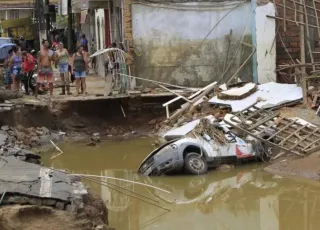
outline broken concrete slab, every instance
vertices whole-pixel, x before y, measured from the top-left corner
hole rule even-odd
[[[60,171],[42,167],[38,165],[21,161],[12,156],[2,156],[0,159],[0,196],[3,191],[6,191],[5,199],[3,201],[4,203],[9,202],[9,198],[12,196],[25,196],[37,198],[41,202],[48,199],[57,200],[65,204],[70,203],[75,199],[79,199],[79,185],[74,186],[70,179],[69,175]],[[80,189],[82,190],[81,194],[86,194],[83,187]],[[58,208],[65,207],[61,203]],[[27,201],[31,205],[33,201],[27,200]],[[24,198],[23,200],[24,204],[26,202]]]
[[[210,99],[208,103],[214,104],[231,106],[233,112],[238,112],[243,110],[258,101],[260,102],[255,105],[260,108],[270,108],[286,103],[293,101],[299,100],[303,98],[302,92],[302,88],[294,84],[282,84],[273,82],[269,82],[269,83],[258,85],[258,90],[251,95],[243,99],[239,100],[221,100],[216,96]]]
[[[0,146],[4,146],[6,144],[8,137],[8,135],[1,133],[0,134]]]
[[[1,130],[4,131],[8,131],[9,130],[9,126],[7,125],[3,125],[5,126],[1,126]]]
[[[230,89],[226,90],[223,91],[218,94],[218,98],[224,100],[229,100],[227,99],[234,100],[239,100],[248,97],[249,95],[254,93],[257,89],[257,85],[254,83],[247,83],[243,85],[238,87],[231,87]]]

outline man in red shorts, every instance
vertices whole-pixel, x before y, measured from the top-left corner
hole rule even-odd
[[[39,54],[38,63],[38,73],[36,91],[35,95],[37,98],[39,88],[41,84],[43,84],[46,77],[48,84],[49,82],[50,97],[54,96],[53,95],[53,86],[54,80],[53,76],[52,63],[54,60],[54,53],[53,51],[49,49],[49,43],[47,40],[43,40],[42,43],[43,47],[40,52]]]

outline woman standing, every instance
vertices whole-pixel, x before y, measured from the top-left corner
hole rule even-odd
[[[76,81],[76,96],[80,95],[79,94],[80,84],[80,81],[83,87],[83,95],[86,95],[86,72],[88,72],[88,59],[87,54],[88,53],[84,52],[84,48],[83,46],[79,46],[77,49],[77,52],[72,56],[71,63],[71,68],[72,74],[74,74]]]
[[[12,89],[19,91],[20,89],[21,78],[22,64],[22,56],[20,51],[16,46],[12,48],[13,52],[13,54],[9,62],[9,67],[11,70],[11,74],[13,85]]]
[[[23,51],[22,54],[23,60],[23,64],[24,80],[25,91],[28,96],[29,94],[29,87],[35,94],[35,88],[31,83],[31,79],[33,75],[35,66],[35,61],[33,56],[26,51]]]
[[[62,86],[62,93],[59,94],[61,95],[65,95],[66,92],[66,90],[68,95],[71,95],[70,89],[69,74],[69,68],[68,70],[69,62],[69,57],[68,50],[64,48],[64,46],[62,42],[59,42],[59,47],[57,51],[56,52],[56,65],[58,65],[61,79],[63,85]]]
[[[4,64],[4,81],[5,87],[7,90],[11,90],[11,86],[13,82],[12,83],[11,70],[9,66],[9,63],[13,53],[13,51],[11,48],[8,53],[8,57],[5,60],[3,66]]]

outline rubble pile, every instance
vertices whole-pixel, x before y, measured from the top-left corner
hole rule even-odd
[[[34,153],[29,149],[37,147],[42,147],[50,144],[50,141],[57,142],[61,141],[63,138],[63,134],[60,135],[52,132],[48,129],[44,127],[40,127],[34,128],[35,127],[25,128],[19,125],[15,128],[6,125],[1,127],[0,134],[0,156],[14,156],[20,159],[20,160],[32,163],[40,164],[40,156]]]
[[[216,119],[222,120],[225,114],[229,113],[230,112],[230,108],[226,107],[218,107],[214,105],[211,105],[207,100],[196,106],[190,111],[187,111],[183,114],[177,119],[172,120],[168,122],[165,120],[158,120],[156,124],[155,123],[154,133],[164,133],[171,129],[180,127],[181,126],[187,124],[187,123],[197,119],[200,119],[204,117],[209,115],[213,115]]]
[[[42,146],[50,143],[50,140],[56,142],[62,138],[59,135],[51,132],[45,127],[39,128],[24,128],[21,126],[17,126],[17,128],[13,128],[6,125],[1,127],[0,134],[0,156],[14,156],[23,161],[33,163],[40,164],[40,156],[34,153],[29,149],[36,147]]]
[[[280,109],[286,106],[294,106],[302,102],[303,95],[301,87],[293,84],[284,84],[269,82],[269,83],[257,85],[253,83],[243,83],[227,87],[224,85],[214,89],[204,95],[204,99],[199,102],[194,102],[196,105],[189,103],[184,104],[182,107],[187,108],[177,118],[173,119],[169,118],[163,122],[156,124],[155,131],[167,141],[185,136],[193,136],[206,134],[216,141],[222,144],[227,144],[226,132],[221,127],[227,127],[239,136],[248,135],[264,144],[263,146],[272,146],[281,150],[286,153],[292,153],[300,156],[304,156],[314,151],[318,148],[318,144],[320,135],[320,130],[306,119],[304,120],[298,117],[282,117]],[[213,98],[208,98],[208,94],[214,92]],[[278,153],[272,157],[279,157]],[[270,152],[268,147],[268,153]]]
[[[224,144],[228,143],[228,141],[223,131],[220,126],[216,126],[209,121],[211,120],[205,119],[201,119],[200,122],[195,128],[192,133],[194,134],[204,136],[202,135],[207,135],[218,141],[220,144]]]

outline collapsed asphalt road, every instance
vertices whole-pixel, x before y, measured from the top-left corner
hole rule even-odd
[[[77,181],[72,181],[68,174],[56,170],[45,168],[35,164],[24,162],[12,156],[4,157],[4,156],[0,158],[0,192],[3,196],[2,204],[29,204],[51,206],[62,210],[67,209],[71,211],[75,211],[83,206],[82,197],[83,195],[87,194],[87,190],[81,182]]]
[[[33,152],[30,148],[35,147],[43,146],[51,140],[58,141],[58,134],[53,133],[44,127],[38,128],[19,129],[6,126],[2,126],[0,132],[0,230],[27,230],[58,229],[62,230],[77,229],[81,230],[102,229],[107,229],[108,219],[108,213],[105,205],[101,198],[91,193],[80,180],[78,177],[71,176],[65,172],[58,170],[41,166],[41,156]],[[26,220],[20,218],[22,213],[28,216],[28,222],[31,224],[26,225]],[[41,220],[41,215],[49,216],[50,221]]]

